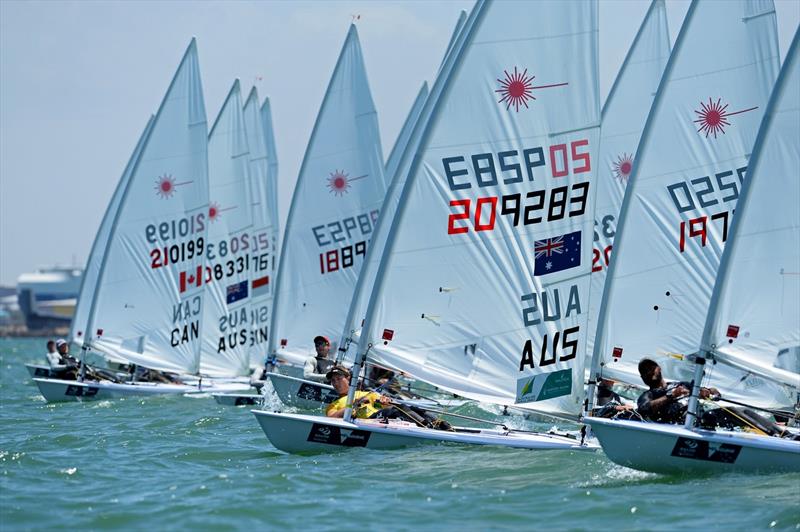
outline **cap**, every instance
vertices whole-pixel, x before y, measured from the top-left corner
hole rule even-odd
[[[59,347],[60,347],[63,345],[67,345],[67,342],[63,339],[58,339],[56,342],[56,346]]]
[[[325,336],[319,335],[314,338],[314,342],[315,346],[319,344],[323,344],[330,345],[330,340]]]
[[[644,377],[644,375],[647,370],[656,366],[658,366],[657,362],[649,358],[644,358],[640,360],[638,365],[638,369],[640,376]]]
[[[349,379],[351,378],[351,372],[347,368],[340,366],[334,366],[326,375],[327,380],[331,380],[334,375],[338,374],[344,376]]]

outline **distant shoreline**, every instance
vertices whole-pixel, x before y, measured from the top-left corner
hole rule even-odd
[[[36,337],[47,338],[66,337],[69,333],[69,327],[60,327],[44,329],[29,330],[25,325],[2,325],[0,328],[0,337],[7,338],[5,337],[15,338]]]

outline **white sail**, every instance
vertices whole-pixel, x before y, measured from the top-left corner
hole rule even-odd
[[[600,119],[596,2],[521,2],[479,2],[466,22],[429,96],[423,116],[428,116],[382,258],[358,351],[369,358],[470,398],[502,404],[517,404],[574,418],[580,410],[588,307],[593,207],[591,175],[595,171]]]
[[[117,355],[134,363],[155,369],[194,373],[199,370],[200,330],[203,296],[202,276],[208,219],[207,128],[196,46],[192,40],[155,117],[123,195],[111,229],[85,336],[93,347],[111,356]]]
[[[254,368],[263,366],[267,353],[269,318],[272,306],[272,286],[274,282],[275,237],[274,214],[272,210],[271,186],[270,163],[267,150],[268,145],[259,108],[259,100],[256,88],[253,87],[244,105],[243,115],[247,136],[249,152],[250,200],[253,211],[253,238],[251,254],[251,281],[249,302],[251,310],[249,355],[250,367]]]
[[[367,307],[376,276],[381,257],[405,180],[411,156],[407,151],[416,149],[410,143],[413,134],[420,125],[421,113],[428,95],[428,83],[423,83],[392,150],[386,166],[386,174],[391,175],[389,185],[383,205],[381,214],[376,224],[353,294],[341,338],[353,340],[360,329],[367,311]],[[419,138],[418,133],[415,138]]]
[[[696,0],[690,7],[662,79],[637,150],[637,157],[622,206],[600,313],[594,353],[594,374],[602,364],[603,375],[640,384],[637,363],[645,355],[661,363],[665,378],[691,380],[692,364],[679,362],[682,355],[697,352],[716,274],[748,163],[748,157],[779,67],[776,21],[772,0],[743,0],[727,2]]]
[[[154,117],[151,115],[120,178],[102,219],[88,257],[81,282],[75,313],[72,320],[70,334],[70,341],[80,346],[83,345],[85,328],[89,318],[90,309],[95,296],[96,285],[100,275],[102,261],[107,249],[114,219],[120,206],[123,195],[139,157],[142,146],[149,133]],[[117,362],[125,362],[124,360],[116,356],[105,355]]]
[[[800,84],[800,33],[795,33],[759,132],[748,169],[748,174],[739,199],[736,216],[723,257],[703,338],[703,349],[714,353],[716,359],[748,369],[753,372],[793,387],[795,394],[800,390],[800,211],[797,206],[800,195]]]
[[[273,128],[270,102],[269,98],[265,98],[261,108],[261,116],[264,139],[266,143],[267,150],[268,170],[268,181],[267,188],[269,213],[272,220],[272,249],[274,252],[271,261],[271,270],[274,278],[277,270],[278,262],[278,258],[277,253],[280,249],[279,241],[280,233],[280,224],[278,200],[278,163],[276,143]]]
[[[248,143],[245,130],[239,81],[236,79],[209,133],[208,146],[209,204],[205,275],[205,302],[203,322],[203,350],[201,360],[201,373],[212,376],[243,376],[249,373],[249,347],[252,317],[250,308],[251,286],[250,274],[258,265],[258,236],[253,230],[253,222],[250,187]]]
[[[592,261],[591,291],[589,322],[588,356],[591,357],[599,307],[601,299],[619,214],[626,185],[632,170],[636,149],[670,52],[670,45],[665,4],[663,0],[653,0],[612,86],[602,110],[602,119],[598,165],[597,170],[598,175]]]
[[[356,29],[351,25],[322,104],[299,174],[287,221],[279,262],[270,332],[269,351],[281,359],[300,364],[314,352],[313,339],[316,335],[324,335],[336,340],[343,329],[347,310],[385,194],[382,153],[376,113],[370,92]]]

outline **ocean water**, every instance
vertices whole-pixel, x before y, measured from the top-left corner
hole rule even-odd
[[[4,531],[57,529],[200,530],[304,529],[311,530],[377,529],[396,530],[644,530],[800,530],[800,474],[673,477],[638,472],[615,465],[602,454],[433,445],[390,451],[353,450],[310,456],[285,455],[271,446],[247,407],[220,407],[210,396],[134,399],[79,403],[45,404],[22,363],[43,361],[44,339],[0,339],[0,529]],[[506,417],[502,421],[531,426],[530,422]]]

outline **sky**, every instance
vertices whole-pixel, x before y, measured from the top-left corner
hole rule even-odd
[[[120,175],[150,114],[155,112],[192,36],[197,39],[209,127],[236,77],[240,79],[244,96],[255,84],[261,97],[270,96],[280,169],[279,182],[280,218],[285,220],[302,157],[322,98],[349,26],[355,15],[379,123],[384,152],[387,157],[422,81],[432,82],[460,11],[472,9],[473,0],[425,1],[114,1],[29,1],[1,0],[0,5],[0,285],[13,285],[19,275],[45,265],[85,264],[97,228]],[[648,0],[600,0],[600,92],[605,98],[648,7]],[[775,0],[782,59],[800,20],[800,1]],[[666,0],[672,43],[689,6],[688,0]]]

